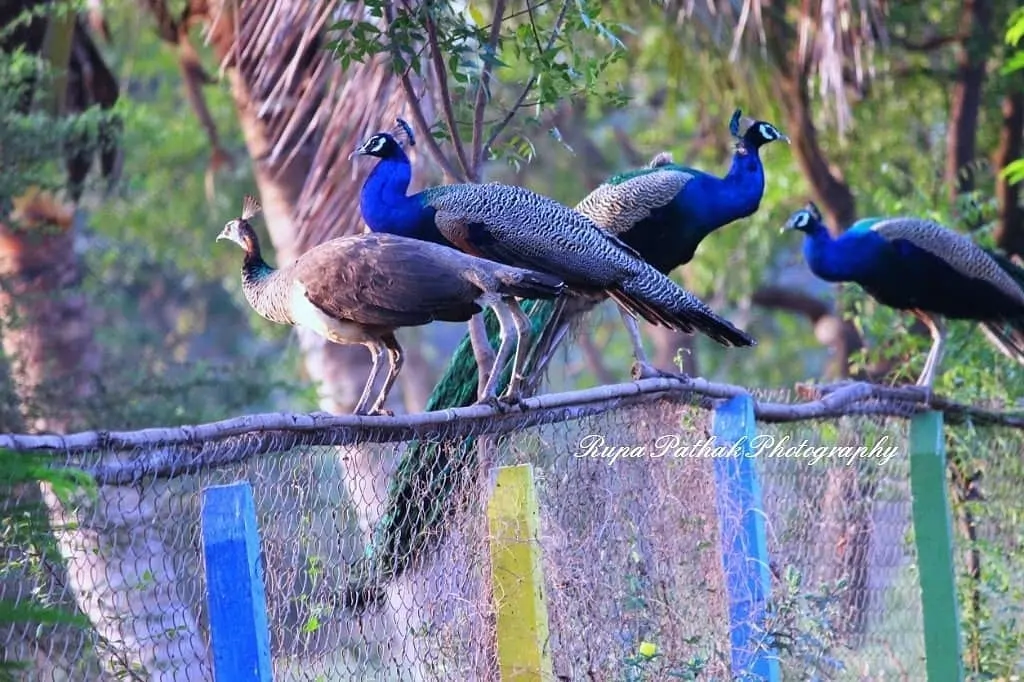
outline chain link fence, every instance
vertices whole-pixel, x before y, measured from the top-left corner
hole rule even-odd
[[[3,597],[26,605],[31,597],[75,606],[90,622],[85,630],[57,622],[28,631],[4,626],[0,633],[4,661],[29,661],[25,680],[212,680],[200,533],[200,491],[207,486],[245,480],[253,485],[260,527],[275,680],[492,680],[498,678],[486,508],[497,465],[532,463],[539,497],[543,562],[554,673],[561,680],[729,679],[729,626],[712,457],[697,455],[712,433],[712,413],[701,407],[655,396],[641,402],[593,414],[566,409],[560,422],[528,425],[501,436],[487,434],[486,421],[471,436],[442,429],[420,442],[380,443],[387,435],[369,430],[344,439],[356,445],[310,445],[317,433],[293,437],[256,433],[232,436],[230,451],[212,449],[201,438],[176,452],[106,450],[63,456],[68,464],[105,472],[143,460],[160,462],[161,475],[99,487],[94,496],[71,497],[58,490],[21,487],[6,499],[54,529],[54,547],[29,552],[9,530],[2,547],[11,569],[2,581]],[[754,459],[763,490],[772,590],[766,628],[776,644],[784,680],[925,680],[922,614],[911,515],[906,419],[853,416],[835,420],[759,426]],[[1024,506],[1020,432],[1007,429],[947,428],[967,658],[1019,667],[1024,580],[1021,531]],[[793,456],[784,448],[881,444],[893,449],[889,457]]]

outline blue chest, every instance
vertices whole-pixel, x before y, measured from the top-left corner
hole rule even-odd
[[[737,154],[727,176],[720,178],[700,171],[685,169],[695,175],[667,205],[652,210],[651,215],[638,223],[619,237],[638,251],[655,267],[665,273],[692,260],[700,243],[712,232],[739,219],[749,216],[757,210],[763,195],[765,183],[763,168],[757,154]]]
[[[411,175],[411,167],[407,161],[385,159],[380,161],[365,183],[360,194],[360,209],[364,220],[371,231],[392,234],[452,246],[438,231],[434,220],[436,212],[431,206],[425,204],[420,195],[406,195]]]

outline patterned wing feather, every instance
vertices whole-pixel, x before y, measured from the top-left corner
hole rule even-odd
[[[1024,304],[1024,289],[999,264],[994,258],[969,238],[934,222],[916,218],[895,218],[878,221],[870,228],[889,241],[904,240],[942,259],[959,272],[968,277],[985,281],[991,284],[1010,298]]]
[[[294,276],[303,284],[312,303],[332,317],[364,325],[391,328],[426,324],[434,320],[465,321],[482,309],[474,302],[483,292],[466,277],[467,259],[448,247],[389,235],[374,234],[345,237],[329,241],[304,254],[295,264]]]
[[[551,199],[517,186],[490,184],[447,185],[443,193],[432,192],[427,201],[436,210],[435,221],[442,234],[468,251],[496,261],[561,277],[570,285],[605,286],[618,281],[635,269],[635,253],[616,238],[600,229],[583,215]]]
[[[604,229],[616,234],[622,234],[644,219],[648,218],[653,210],[668,205],[695,175],[677,167],[665,167],[664,162],[645,173],[638,174],[621,182],[602,184],[574,207]],[[656,159],[653,164],[661,159]]]

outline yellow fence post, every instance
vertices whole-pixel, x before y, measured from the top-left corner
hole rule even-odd
[[[549,641],[548,619],[539,540],[539,511],[531,464],[499,467],[496,485],[488,506],[493,599],[496,613],[496,629],[498,664],[502,682],[525,682],[553,680]]]

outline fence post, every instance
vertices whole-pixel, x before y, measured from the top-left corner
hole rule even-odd
[[[497,482],[488,506],[493,601],[496,610],[497,650],[500,678],[504,682],[546,681],[553,679],[552,665],[549,644],[548,618],[539,540],[539,512],[531,464],[498,467]]]
[[[201,515],[204,564],[215,682],[272,682],[272,670],[259,536],[252,489],[248,481],[233,484],[207,487],[203,490]]]
[[[715,410],[713,430],[717,447],[734,444],[731,455],[714,459],[717,511],[719,519],[723,567],[729,607],[732,676],[741,680],[757,679],[769,682],[778,682],[781,678],[778,658],[766,636],[760,629],[765,617],[767,601],[771,593],[771,581],[762,496],[751,448],[756,434],[752,399],[748,394],[729,399]]]
[[[927,676],[930,681],[964,679],[961,652],[959,616],[954,567],[950,504],[948,500],[942,412],[930,411],[912,417],[910,432],[910,475],[914,531],[919,569]]]

